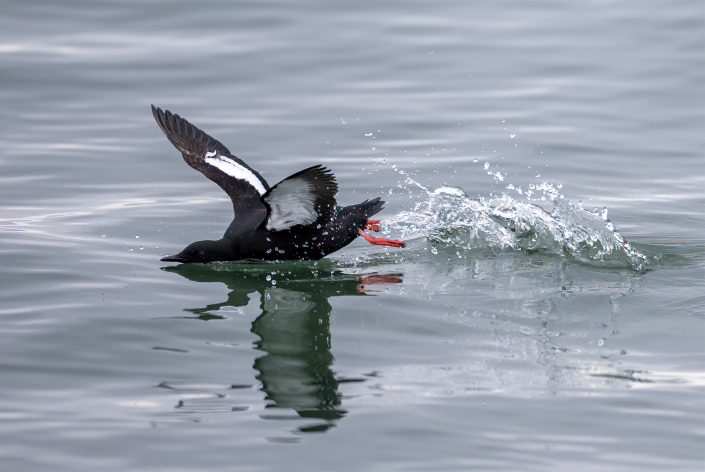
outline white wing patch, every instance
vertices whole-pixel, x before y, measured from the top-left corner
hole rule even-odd
[[[254,187],[258,191],[261,196],[267,191],[257,176],[248,169],[240,165],[234,161],[224,156],[209,157],[210,153],[206,153],[205,162],[216,167],[228,175],[237,179],[244,180]]]
[[[271,210],[266,228],[271,231],[279,231],[288,229],[295,225],[307,225],[315,222],[319,216],[315,208],[316,195],[312,193],[308,183],[306,181],[294,178],[285,180],[281,182],[271,189],[265,200]]]

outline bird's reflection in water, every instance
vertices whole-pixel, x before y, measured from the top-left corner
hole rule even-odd
[[[266,354],[255,359],[254,365],[271,413],[261,416],[265,419],[287,419],[292,409],[301,417],[323,420],[311,426],[298,428],[303,432],[322,432],[335,425],[335,421],[345,416],[346,412],[342,407],[338,387],[341,382],[364,381],[364,377],[357,379],[338,379],[331,368],[334,360],[331,350],[330,315],[332,308],[329,302],[330,296],[363,295],[375,291],[374,285],[401,283],[401,274],[349,274],[323,261],[315,263],[290,262],[277,264],[243,263],[216,265],[201,265],[187,264],[164,268],[195,282],[224,282],[230,290],[227,301],[202,308],[187,310],[204,320],[223,318],[217,311],[226,306],[243,307],[249,303],[251,293],[259,293],[262,313],[253,321],[251,331],[261,338],[253,346]]]

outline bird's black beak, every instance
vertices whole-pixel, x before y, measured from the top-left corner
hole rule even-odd
[[[177,254],[178,255],[174,255],[163,257],[165,258],[160,259],[160,261],[167,262],[177,262],[181,263],[188,262],[185,258]]]

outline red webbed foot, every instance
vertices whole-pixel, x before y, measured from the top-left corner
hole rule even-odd
[[[367,234],[360,228],[358,228],[358,234],[368,241],[370,243],[374,245],[390,246],[403,248],[407,245],[400,241],[391,239],[374,237]]]

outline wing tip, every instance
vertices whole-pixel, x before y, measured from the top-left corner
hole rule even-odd
[[[174,120],[174,118],[181,118],[173,114],[168,110],[163,110],[157,106],[151,105],[153,115],[160,129],[171,139],[173,134],[179,134],[180,132],[178,124],[180,120]],[[176,128],[173,126],[176,125]]]
[[[290,178],[303,178],[316,186],[317,189],[324,190],[333,197],[337,194],[339,189],[336,178],[332,170],[326,167],[321,164],[317,164],[301,171],[289,177]],[[312,182],[308,179],[313,178]],[[324,187],[320,187],[322,183]]]
[[[183,153],[191,153],[195,152],[199,154],[208,150],[217,150],[222,154],[230,154],[230,152],[223,144],[216,140],[181,116],[168,110],[164,110],[152,104],[151,107],[153,115],[159,127],[176,148]]]

